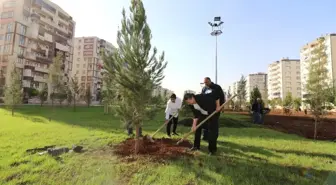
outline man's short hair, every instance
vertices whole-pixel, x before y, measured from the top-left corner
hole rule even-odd
[[[205,79],[209,80],[210,81],[211,81],[210,77],[205,77]]]
[[[193,93],[186,93],[185,95],[184,93],[184,98],[182,99],[186,100],[190,99],[195,96],[194,95]]]
[[[173,93],[170,97],[171,98],[176,99],[176,94]]]

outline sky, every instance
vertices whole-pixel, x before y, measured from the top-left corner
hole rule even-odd
[[[152,45],[157,47],[159,51],[165,51],[166,60],[168,64],[162,86],[173,91],[180,97],[186,89],[190,89],[200,93],[201,88],[200,84],[204,77],[209,77],[215,82],[215,38],[210,35],[211,29],[208,23],[216,16],[221,16],[223,23],[223,34],[218,37],[218,83],[225,89],[234,82],[240,79],[241,75],[247,75],[251,73],[266,72],[268,64],[284,57],[299,58],[299,51],[302,46],[325,33],[336,33],[336,0],[223,0],[143,0],[149,24],[153,34]],[[121,13],[123,6],[127,11],[131,0],[51,0],[70,14],[76,22],[76,37],[87,36],[97,36],[116,44],[116,36],[121,19]]]

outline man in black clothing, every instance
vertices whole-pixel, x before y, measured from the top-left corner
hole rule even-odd
[[[208,145],[209,155],[212,155],[216,153],[217,149],[217,142],[219,127],[218,121],[219,117],[219,114],[216,114],[212,117],[209,120],[196,130],[196,126],[200,123],[208,116],[214,112],[217,111],[216,102],[212,97],[204,94],[200,94],[196,95],[190,93],[186,93],[184,96],[184,101],[188,104],[192,111],[194,115],[192,129],[195,133],[194,144],[192,148],[191,147],[191,151],[199,150],[200,148],[201,136],[202,132],[202,128],[207,127],[208,129]]]
[[[225,96],[223,91],[221,87],[217,84],[213,83],[209,77],[205,77],[204,79],[204,83],[205,85],[202,90],[202,94],[206,94],[212,96],[216,101],[216,109],[219,113],[217,114],[220,114],[220,110],[218,110],[221,105],[225,102]],[[208,130],[206,127],[203,130],[203,140],[207,140]]]

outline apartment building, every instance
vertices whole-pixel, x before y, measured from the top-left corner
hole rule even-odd
[[[0,68],[4,76],[6,84],[10,83],[9,75],[13,64],[21,71],[24,90],[31,88],[41,89],[48,81],[48,68],[53,61],[53,58],[58,54],[62,55],[63,64],[62,68],[65,78],[69,76],[72,69],[73,53],[73,39],[75,28],[75,23],[70,15],[63,10],[57,5],[48,0],[2,0],[0,3],[0,12],[1,16],[0,23]]]
[[[103,82],[102,80],[103,64],[102,52],[108,55],[113,53],[115,47],[111,43],[99,38],[95,36],[90,37],[81,37],[75,38],[74,45],[74,50],[73,71],[72,76],[77,79],[83,91],[89,87],[91,88],[91,92],[94,100],[98,99],[98,95],[101,90]]]
[[[260,73],[250,74],[248,75],[246,79],[246,93],[247,91],[246,100],[249,101],[250,101],[250,94],[256,86],[258,88],[261,94],[264,101],[266,101],[268,97],[267,92],[267,75],[268,74],[259,72]]]
[[[152,95],[155,96],[159,96],[159,95],[163,97],[164,96],[166,96],[166,98],[169,98],[174,92],[166,88],[164,88],[160,86],[158,88],[154,89]]]
[[[325,38],[325,40],[324,44],[328,62],[327,67],[328,72],[329,74],[329,78],[330,82],[334,82],[335,87],[336,85],[336,35],[334,32],[333,34],[329,34],[321,36]],[[310,60],[313,55],[312,52],[317,45],[318,43],[318,39],[315,39],[315,40],[303,46],[300,51],[301,66],[301,70],[302,94],[302,98],[303,100],[306,94],[305,90],[305,86],[307,82],[308,70]]]
[[[238,82],[239,81],[235,82],[231,85],[228,87],[228,93],[230,93],[232,95],[237,94],[238,90]],[[234,101],[238,100],[237,99],[237,97],[233,98]]]
[[[288,92],[291,92],[293,97],[301,97],[301,77],[300,72],[301,74],[300,65],[300,60],[298,59],[294,59],[284,58],[280,60],[272,63],[268,66],[268,78],[267,82],[268,92],[268,99],[272,99],[279,98],[284,99]]]

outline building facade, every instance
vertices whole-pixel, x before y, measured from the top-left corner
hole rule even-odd
[[[48,68],[52,63],[54,57],[59,53],[62,57],[62,70],[67,80],[72,70],[73,52],[73,38],[75,30],[75,23],[70,15],[55,4],[48,0],[6,0],[0,2],[0,10],[1,14],[0,25],[0,66],[1,72],[5,79],[6,84],[10,84],[10,72],[13,66],[19,69],[22,75],[22,83],[24,90],[29,88],[42,89],[48,82]]]
[[[97,100],[102,87],[103,82],[102,78],[103,66],[103,60],[102,56],[103,52],[107,55],[112,54],[115,48],[111,43],[97,37],[79,37],[75,39],[74,46],[74,50],[73,71],[72,76],[77,79],[83,92],[89,87],[90,87],[93,98],[93,100]]]
[[[293,97],[301,97],[301,73],[300,60],[298,59],[292,59],[284,58],[280,60],[272,63],[268,66],[268,78],[267,83],[268,99],[274,99],[278,98],[282,99],[285,98],[288,92],[291,92]]]
[[[336,86],[336,35],[335,33],[333,34],[328,34],[323,36],[325,39],[324,45],[327,56],[327,67],[330,83],[334,82],[334,86]],[[305,90],[305,86],[307,82],[308,74],[308,69],[310,60],[313,55],[312,51],[313,51],[315,46],[317,46],[318,42],[318,38],[302,47],[300,51],[301,66],[301,70],[302,92],[302,98],[303,100],[306,94],[307,94]]]
[[[250,94],[256,86],[258,88],[261,94],[262,98],[264,101],[265,103],[265,99],[266,101],[268,97],[267,90],[267,74],[265,73],[257,73],[253,74],[249,74],[246,79],[246,100],[249,101],[250,101]]]
[[[160,86],[159,87],[154,89],[152,93],[153,96],[159,96],[169,98],[174,92],[166,88],[164,88]]]

